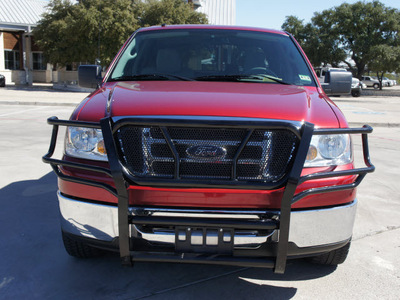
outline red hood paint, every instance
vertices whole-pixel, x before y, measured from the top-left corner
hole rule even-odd
[[[107,83],[100,89],[89,96],[73,115],[73,119],[97,122],[106,115],[107,100],[111,91],[111,116],[156,115],[214,116],[245,117],[305,121],[313,123],[319,127],[332,128],[339,127],[339,122],[331,106],[318,91],[317,88],[263,83],[213,82],[161,81],[144,81],[138,82]]]

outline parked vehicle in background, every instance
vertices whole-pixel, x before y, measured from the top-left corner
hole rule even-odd
[[[351,91],[351,95],[354,97],[359,97],[361,95],[362,87],[362,83],[358,78],[354,78],[353,76],[352,80]]]
[[[383,77],[382,80],[382,86],[387,87],[388,87],[392,86],[392,82],[386,77]]]
[[[366,89],[367,87],[367,85],[362,81],[360,81],[360,82],[362,89]]]
[[[395,80],[390,79],[386,77],[383,77],[383,81],[381,82],[385,83],[385,86],[389,86],[389,87],[393,86],[397,85],[396,84]]]
[[[70,255],[82,258],[93,256],[106,249],[119,252],[123,265],[131,265],[137,261],[200,263],[273,268],[276,273],[284,273],[287,258],[307,257],[318,264],[335,265],[345,262],[350,245],[357,204],[356,189],[366,174],[375,170],[369,159],[367,134],[372,132],[372,127],[350,128],[342,112],[324,93],[306,56],[294,38],[286,32],[256,28],[207,25],[164,25],[140,29],[133,34],[121,50],[102,79],[100,66],[79,66],[80,86],[97,88],[72,113],[70,120],[58,120],[55,116],[47,121],[53,126],[50,148],[42,160],[51,164],[59,179],[58,197],[61,216],[61,227],[65,249]],[[352,140],[353,134],[362,135],[364,168],[355,168]],[[59,126],[67,126],[63,159],[53,159]],[[349,93],[347,72],[332,72],[329,83],[332,92],[341,87],[336,81],[345,78]]]
[[[376,77],[368,76],[362,76],[362,82],[366,84],[368,88],[369,87],[373,87],[374,89],[378,89],[379,87],[379,81]]]
[[[4,75],[0,74],[0,87],[5,87],[6,83],[6,80]]]
[[[316,68],[315,71],[322,87],[326,94],[332,96],[348,95],[351,91],[352,79],[352,73],[343,68],[336,68],[325,67],[321,68]]]

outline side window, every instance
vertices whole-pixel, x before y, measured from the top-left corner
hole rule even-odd
[[[133,40],[131,44],[129,45],[130,49],[127,51],[125,51],[114,71],[113,76],[114,78],[124,76],[129,76],[133,74],[133,72],[132,72],[136,57],[137,57],[137,47],[136,40]]]

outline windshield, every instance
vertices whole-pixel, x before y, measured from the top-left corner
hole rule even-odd
[[[316,86],[306,62],[293,42],[288,36],[279,34],[241,30],[201,29],[171,29],[167,30],[144,31],[137,33],[127,46],[113,69],[107,81],[150,80],[187,80],[210,81],[233,81],[297,85],[304,86]]]

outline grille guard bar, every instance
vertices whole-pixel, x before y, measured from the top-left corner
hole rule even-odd
[[[141,261],[141,257],[133,258],[130,246],[129,224],[140,223],[139,217],[132,216],[129,210],[129,200],[127,188],[129,183],[156,186],[159,179],[155,181],[149,180],[141,181],[131,177],[118,159],[118,150],[113,135],[123,124],[148,125],[157,125],[165,129],[165,126],[183,126],[188,125],[200,127],[248,128],[249,132],[246,138],[250,137],[250,132],[256,128],[269,129],[284,129],[289,130],[296,134],[300,141],[292,164],[287,175],[276,184],[268,184],[249,182],[225,185],[219,182],[210,183],[213,187],[222,188],[271,189],[281,186],[285,187],[281,203],[280,216],[275,228],[279,228],[279,240],[276,261],[266,266],[274,268],[275,273],[284,273],[287,259],[291,206],[303,198],[309,195],[352,189],[359,185],[367,173],[373,172],[375,168],[370,159],[367,135],[373,131],[372,127],[365,125],[361,128],[319,129],[315,129],[313,124],[287,121],[243,118],[186,117],[178,116],[139,116],[132,118],[127,117],[103,118],[100,123],[90,122],[60,120],[56,117],[52,117],[47,120],[48,124],[53,125],[52,135],[48,152],[42,158],[43,162],[50,164],[58,177],[64,180],[102,188],[108,191],[118,198],[118,210],[119,244],[120,254],[123,264],[131,265],[133,261]],[[364,163],[366,167],[349,170],[317,173],[311,174],[301,177],[301,173],[307,154],[312,135],[324,135],[326,134],[361,134]],[[106,147],[110,169],[85,164],[54,159],[52,158],[56,145],[59,126],[66,126],[85,127],[101,129]],[[296,189],[298,185],[309,180],[345,176],[358,175],[353,183],[343,185],[314,188],[295,194]],[[64,166],[101,173],[112,178],[115,186],[96,181],[68,176],[61,172],[59,166]],[[184,184],[179,184],[176,186],[209,187],[208,183],[202,184],[186,180]],[[166,186],[177,183],[177,181],[171,182],[165,180],[160,185]],[[235,258],[238,263],[246,259]],[[266,222],[266,228],[271,226],[270,222]],[[147,260],[158,260],[158,258],[150,258]],[[217,258],[214,263],[221,263]],[[212,263],[207,259],[205,263]],[[235,165],[232,172],[235,173]]]

